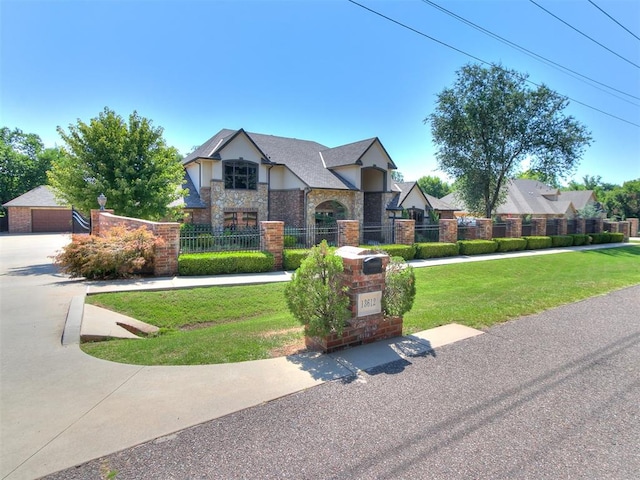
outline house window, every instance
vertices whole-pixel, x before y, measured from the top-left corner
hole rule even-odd
[[[224,212],[224,228],[237,229],[252,228],[256,228],[258,223],[257,221],[258,217],[257,212]]]
[[[415,220],[416,224],[422,224],[424,221],[424,210],[420,209],[412,208],[408,208],[407,211],[409,218]]]
[[[254,163],[241,160],[225,161],[223,165],[224,171],[224,181],[226,189],[234,189],[257,190],[257,165]]]

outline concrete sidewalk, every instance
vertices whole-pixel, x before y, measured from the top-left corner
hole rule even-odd
[[[210,277],[153,279],[117,282],[91,282],[71,281],[51,268],[50,256],[54,247],[38,244],[48,237],[1,238],[2,334],[2,392],[0,478],[27,479],[36,478],[117,451],[172,434],[179,430],[327,382],[352,377],[361,371],[401,359],[406,361],[432,353],[435,348],[483,333],[460,325],[448,325],[414,335],[354,348],[330,355],[308,354],[233,364],[165,367],[126,365],[100,360],[84,354],[77,345],[85,318],[118,318],[109,313],[85,307],[83,295],[110,291],[159,289],[288,281],[290,273]],[[416,267],[568,251],[564,249],[434,260],[411,262]],[[582,247],[576,249],[610,248],[621,245]],[[62,346],[59,334],[64,330]],[[34,252],[41,256],[34,260]]]

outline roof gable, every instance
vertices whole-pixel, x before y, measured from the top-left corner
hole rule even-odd
[[[39,186],[3,204],[6,207],[67,207],[69,206],[57,200],[53,191],[49,186],[43,185],[44,186]]]

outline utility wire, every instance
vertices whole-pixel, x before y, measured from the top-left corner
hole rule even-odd
[[[354,0],[346,0],[349,2],[382,18],[399,26],[431,40],[464,55],[474,59],[485,65],[490,65],[503,70],[508,71],[500,66],[484,60],[471,54],[439,40],[403,23],[396,20],[366,6],[359,3]],[[567,99],[603,114],[634,126],[640,127],[640,124],[635,123],[607,112],[565,95],[559,94]],[[525,81],[535,86],[540,87],[541,85],[525,78]]]
[[[640,69],[640,65],[637,64],[615,52],[609,48],[594,39],[580,30],[574,27],[570,24],[551,12],[540,5],[533,0],[528,0],[532,3],[544,11],[558,20],[578,33],[582,35],[621,59],[636,67]]]
[[[639,37],[619,22],[591,0],[588,0],[591,4],[618,25],[625,30],[634,37],[640,41],[640,37]]]
[[[577,79],[583,81],[587,80],[632,98],[640,100],[640,97],[628,93],[584,75],[536,53],[496,34],[464,18],[429,0],[422,0],[423,2],[460,21],[484,33],[489,36],[506,44],[544,63],[548,64],[564,71],[564,73],[576,78],[575,74],[585,80]],[[637,104],[610,92],[592,85],[593,87],[616,97],[635,106],[640,106]],[[570,75],[568,72],[575,75]]]

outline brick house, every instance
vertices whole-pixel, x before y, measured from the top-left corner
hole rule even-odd
[[[391,178],[391,172],[397,167],[378,138],[372,138],[332,148],[311,141],[247,132],[243,129],[237,130],[223,129],[183,159],[186,184],[189,193],[184,200],[187,221],[223,228],[254,227],[260,220],[283,220],[287,225],[301,227],[328,220],[341,219],[355,219],[365,224],[386,225],[390,223],[390,209],[400,193]]]
[[[61,203],[56,199],[52,190],[47,186],[39,186],[3,204],[8,213],[8,233],[64,232],[72,232],[72,210],[70,206]]]

